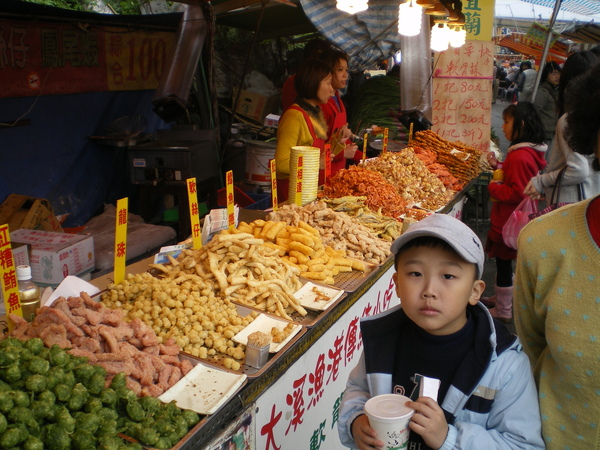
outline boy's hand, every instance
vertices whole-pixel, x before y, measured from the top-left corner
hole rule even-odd
[[[435,449],[439,449],[443,444],[446,438],[448,431],[448,425],[445,418],[444,413],[440,406],[432,399],[428,397],[419,397],[416,402],[407,402],[406,406],[413,408],[415,412],[409,425],[411,429],[422,437],[428,446]]]
[[[352,424],[352,435],[359,449],[360,450],[377,448],[381,448],[386,444],[377,438],[376,437],[376,433],[374,429],[370,427],[370,425],[367,416],[363,414],[357,417]]]

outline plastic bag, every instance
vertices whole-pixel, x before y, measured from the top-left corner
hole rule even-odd
[[[509,247],[517,250],[517,239],[521,229],[530,221],[529,216],[537,211],[537,200],[532,200],[530,197],[526,196],[513,212],[503,227],[502,232],[504,243]]]

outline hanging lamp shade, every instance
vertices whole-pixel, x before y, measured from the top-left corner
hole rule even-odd
[[[416,0],[417,5],[418,5],[425,9],[429,9],[434,7],[435,5],[435,4],[434,0]]]
[[[447,16],[448,12],[447,8],[439,1],[436,0],[433,8],[427,9],[425,11],[426,14],[434,16]]]
[[[448,10],[448,18],[449,22],[453,23],[459,20],[459,16],[457,11],[456,11],[454,3],[453,4],[452,2],[451,7],[447,8]]]
[[[431,33],[431,40],[430,44],[433,51],[440,52],[447,50],[449,46],[449,29],[446,24],[437,24],[433,26]]]
[[[368,9],[368,0],[337,0],[336,7],[341,10],[345,12],[350,14],[354,14]]]
[[[422,15],[423,9],[422,7],[412,0],[399,4],[398,29],[398,33],[407,36],[415,36],[419,34],[421,30]]]

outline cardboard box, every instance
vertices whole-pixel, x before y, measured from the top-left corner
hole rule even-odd
[[[252,119],[258,122],[262,123],[267,114],[279,111],[280,107],[281,98],[279,94],[268,96],[263,95],[247,90],[242,90],[240,95],[236,112]],[[237,89],[233,88],[233,100],[235,103]]]
[[[62,228],[58,220],[55,216],[51,205],[48,200],[16,194],[11,194],[0,206],[0,224],[8,224],[11,232],[22,228],[43,230],[57,232],[63,232]]]
[[[82,276],[92,271],[95,265],[94,245],[92,236],[78,235],[37,230],[21,229],[11,232],[11,239],[12,243],[29,244],[29,257],[33,281],[42,286],[56,286],[68,275]]]

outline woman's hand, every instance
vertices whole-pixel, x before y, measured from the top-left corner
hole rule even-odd
[[[371,428],[368,419],[366,415],[359,415],[353,422],[351,427],[352,435],[357,445],[360,450],[366,449],[381,448],[386,444],[377,438],[375,430]]]
[[[347,139],[351,138],[353,134],[349,128],[347,123],[340,128],[336,134],[338,138],[338,140],[345,142]]]
[[[419,397],[416,402],[407,402],[406,406],[414,409],[415,413],[412,418],[409,424],[410,429],[420,435],[428,446],[435,449],[439,449],[443,444],[446,438],[448,431],[448,425],[443,411],[436,401],[428,397]]]
[[[523,192],[524,194],[529,196],[532,200],[539,200],[542,196],[541,194],[535,187],[532,180],[530,180],[526,186]]]
[[[353,159],[355,155],[358,150],[358,146],[357,145],[353,143],[348,143],[350,144],[347,144],[344,150],[344,158],[349,159]]]

